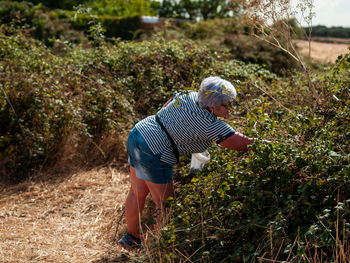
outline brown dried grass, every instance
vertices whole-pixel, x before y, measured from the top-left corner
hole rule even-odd
[[[100,135],[98,141],[95,142],[90,139],[83,139],[76,133],[72,133],[66,136],[64,140],[61,143],[56,154],[55,163],[47,168],[50,174],[58,172],[61,173],[66,172],[71,173],[79,171],[84,167],[94,167],[108,163],[127,163],[126,142],[128,134],[128,129],[124,132],[120,133],[104,133]]]
[[[327,64],[333,64],[337,61],[336,60],[339,55],[349,53],[349,44],[337,43],[328,43],[315,41],[311,41],[311,59],[317,62],[319,62]],[[309,56],[309,42],[305,40],[296,40],[296,43],[299,48],[301,54],[305,56]]]
[[[0,262],[106,262],[106,258],[111,254],[115,257],[121,254],[121,250],[117,247],[114,238],[117,224],[122,215],[124,201],[129,188],[128,174],[119,172],[114,168],[108,167],[74,174],[59,181],[29,182],[14,186],[0,185]],[[119,227],[119,232],[123,231],[124,219]]]

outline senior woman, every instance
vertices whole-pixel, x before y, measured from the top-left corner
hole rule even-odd
[[[138,122],[129,134],[127,145],[128,159],[130,166],[130,175],[131,187],[125,203],[127,231],[119,241],[119,245],[130,251],[141,246],[140,233],[140,220],[146,197],[150,193],[157,209],[156,220],[156,226],[160,227],[160,223],[164,210],[163,203],[174,194],[173,185],[173,165],[177,163],[179,155],[188,155],[205,151],[213,142],[230,149],[241,151],[246,151],[248,145],[253,143],[254,139],[237,132],[229,125],[216,117],[228,118],[230,105],[236,97],[236,90],[231,83],[219,77],[208,77],[202,81],[199,91],[187,92],[180,94],[169,100],[157,114],[148,117]]]

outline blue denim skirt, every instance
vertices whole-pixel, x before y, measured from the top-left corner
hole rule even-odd
[[[154,155],[144,139],[138,130],[134,127],[130,133],[128,137],[127,143],[128,161],[131,166],[135,168],[137,178],[152,182],[158,184],[162,184],[169,183],[173,181],[173,166],[164,162],[160,161],[161,154]]]

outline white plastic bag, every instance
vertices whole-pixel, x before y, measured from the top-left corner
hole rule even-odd
[[[210,159],[210,155],[208,151],[204,151],[206,152],[198,153],[193,153],[191,159],[191,164],[190,173],[194,172],[198,172],[198,171],[202,170],[205,165],[206,164],[208,163]]]

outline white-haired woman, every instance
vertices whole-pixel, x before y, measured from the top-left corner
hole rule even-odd
[[[209,77],[202,81],[199,91],[187,92],[180,94],[169,100],[157,114],[148,117],[137,123],[130,133],[127,144],[128,159],[130,166],[130,175],[131,187],[125,203],[127,231],[119,241],[120,245],[129,250],[139,248],[141,244],[139,228],[141,215],[144,207],[146,197],[150,192],[157,210],[156,221],[159,226],[164,210],[163,203],[174,194],[173,185],[173,167],[177,162],[180,155],[190,155],[194,153],[204,152],[213,142],[230,149],[241,151],[246,151],[248,145],[253,143],[254,139],[247,137],[236,131],[229,125],[216,117],[228,118],[229,114],[229,107],[236,97],[236,90],[231,83],[219,77]]]

